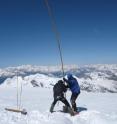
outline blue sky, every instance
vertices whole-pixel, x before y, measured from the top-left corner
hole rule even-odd
[[[110,64],[117,63],[117,0],[49,0],[50,6],[52,7],[54,15],[56,19],[57,26],[60,34],[61,40],[62,52],[63,56],[64,64],[77,64],[81,65],[86,64],[105,64],[103,63]],[[50,18],[48,14],[47,8],[45,7],[44,0],[0,0],[0,67],[15,66],[24,64],[41,65],[53,65],[60,64],[58,49],[54,32],[53,34]]]

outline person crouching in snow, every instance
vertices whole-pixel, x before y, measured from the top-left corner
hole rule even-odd
[[[68,108],[68,112],[72,115],[74,115],[73,111],[69,103],[65,97],[64,98],[64,94],[67,90],[67,87],[62,80],[60,80],[54,85],[53,90],[53,92],[54,100],[51,105],[50,110],[51,114],[53,111],[54,107],[58,100],[59,101],[60,101],[65,104],[65,106],[69,107]]]
[[[77,79],[73,77],[72,74],[68,74],[67,77],[67,79],[65,78],[62,79],[66,82],[72,93],[70,100],[71,102],[72,108],[74,112],[77,112],[76,101],[77,98],[80,93],[80,87],[77,80],[75,80]]]

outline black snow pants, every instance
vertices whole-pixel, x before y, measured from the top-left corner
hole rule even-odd
[[[70,101],[71,101],[72,109],[75,111],[77,111],[76,100],[77,98],[80,93],[72,93]]]
[[[65,104],[65,106],[69,107],[70,109],[70,105],[67,100],[62,93],[61,95],[57,96],[58,95],[54,95],[54,101],[52,103],[50,110],[50,112],[53,112],[54,106],[56,105],[57,101],[60,101]]]
[[[67,106],[70,107],[70,105],[67,100],[64,96],[63,94],[59,96],[54,96],[54,100],[53,102],[54,106],[57,102],[57,101],[61,101],[63,103]]]

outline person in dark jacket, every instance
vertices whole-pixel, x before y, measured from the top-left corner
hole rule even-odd
[[[80,93],[80,87],[77,80],[75,80],[77,79],[73,77],[72,74],[68,74],[67,77],[67,79],[65,78],[62,79],[66,82],[72,93],[70,101],[71,101],[72,108],[76,113],[77,111],[76,102],[75,102],[77,98]]]
[[[56,101],[60,101],[66,105],[64,106],[67,106],[69,112],[72,116],[74,114],[70,105],[67,100],[64,96],[64,94],[67,90],[67,87],[62,80],[60,80],[54,85],[53,90],[54,102],[53,100],[52,104],[50,108],[50,111],[52,114],[55,104],[58,102]]]

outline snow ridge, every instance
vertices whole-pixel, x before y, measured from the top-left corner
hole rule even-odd
[[[71,65],[69,66],[67,65],[63,68],[65,68],[65,72],[66,74],[70,72],[71,73],[76,76],[77,79],[80,85],[82,90],[84,90],[88,92],[107,92],[116,93],[117,91],[117,66],[116,64],[110,65],[107,64],[103,65],[86,65],[82,67],[79,67],[75,65]],[[24,85],[24,86],[43,87],[51,87],[51,84],[55,84],[57,81],[57,80],[61,79],[62,75],[60,66],[39,66],[25,65],[21,65],[23,66],[13,67],[9,67],[4,69],[0,69],[0,83],[3,83],[4,86],[8,86],[9,84],[13,86],[17,86],[16,85],[17,78],[16,75],[18,72],[18,81],[23,83]]]

